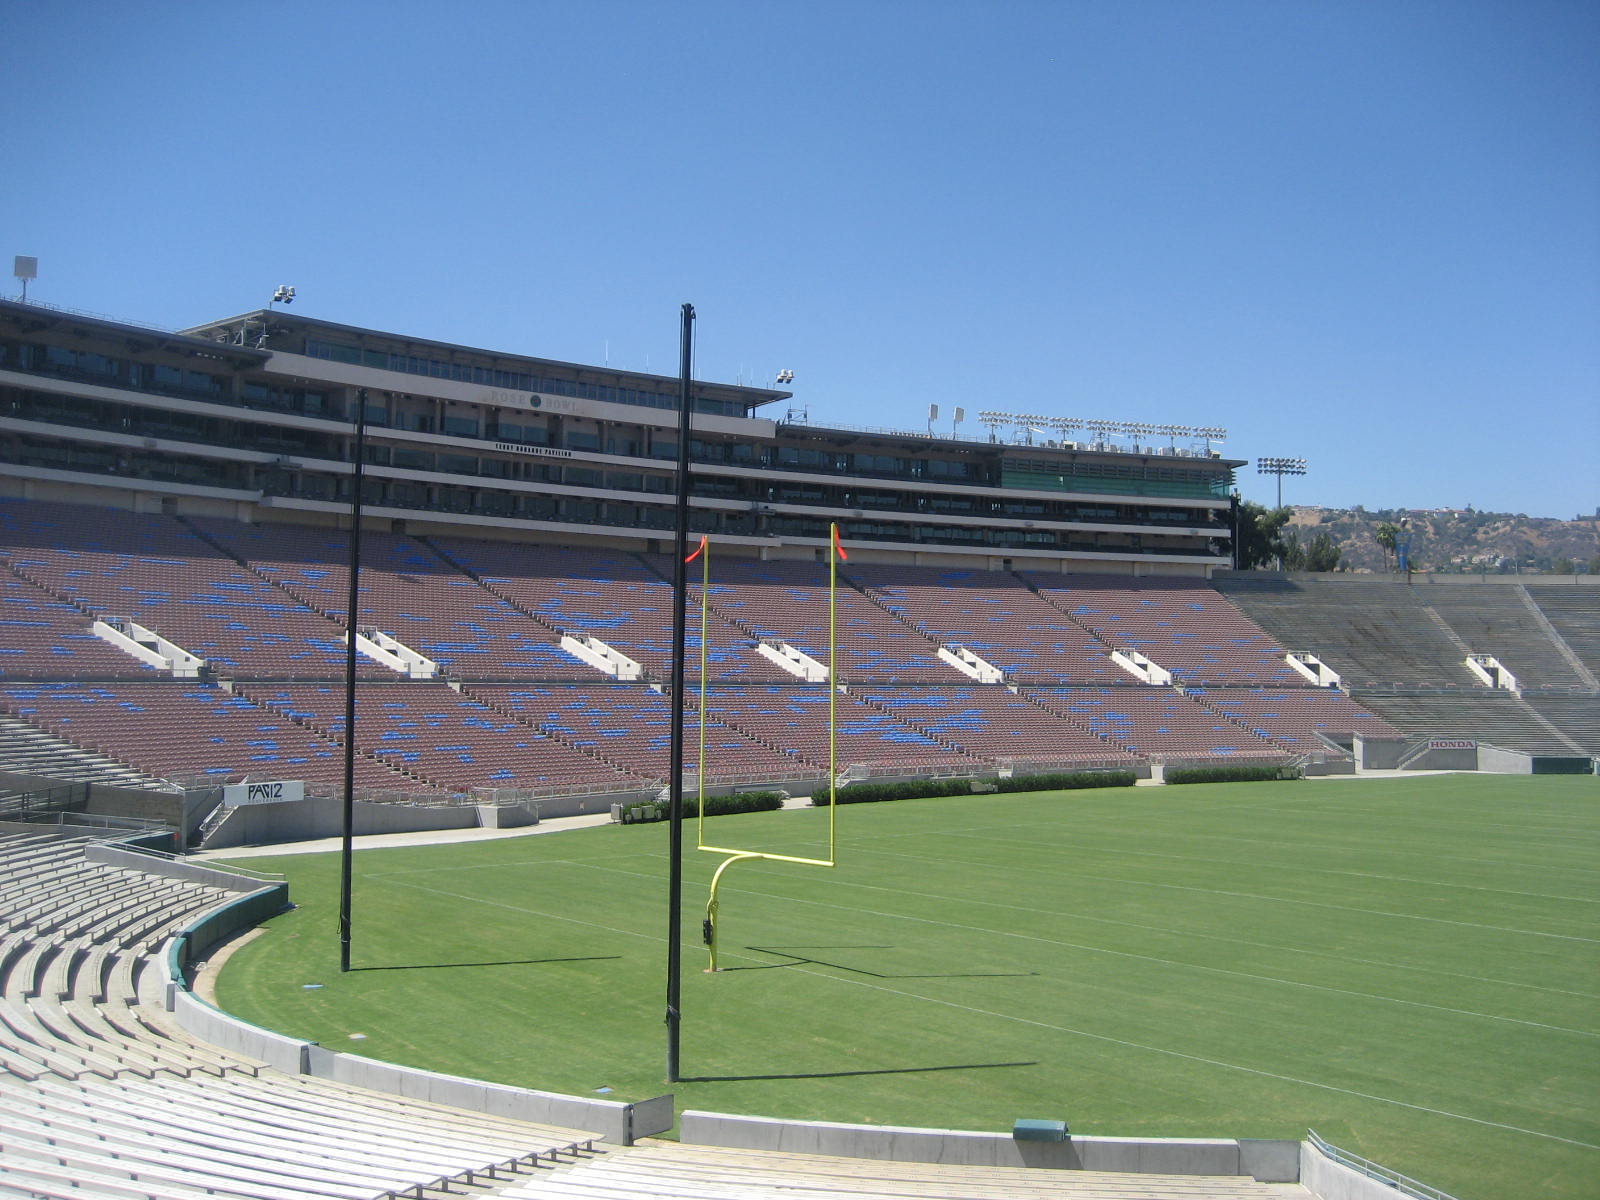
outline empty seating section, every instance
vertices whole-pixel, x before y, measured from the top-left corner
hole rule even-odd
[[[1523,698],[1528,707],[1548,721],[1589,754],[1600,756],[1600,692],[1568,692],[1543,691],[1525,693]]]
[[[974,756],[988,760],[1130,765],[1136,760],[1116,742],[1098,737],[1031,702],[1026,696],[995,687],[897,688],[863,685],[853,690],[855,695],[894,714],[897,718]]]
[[[656,571],[639,558],[625,553],[560,547],[529,547],[462,539],[437,539],[441,552],[473,573],[484,585],[561,633],[596,638],[641,664],[656,679],[667,679],[672,669],[673,592],[670,559],[660,559]],[[705,654],[709,678],[728,682],[780,681],[794,677],[755,653],[753,637],[713,614],[707,620]],[[686,673],[698,678],[701,654],[699,602],[695,596],[686,629]]]
[[[1536,605],[1559,635],[1591,674],[1600,676],[1600,589],[1592,588],[1539,587],[1526,589]]]
[[[1286,749],[1211,711],[1173,689],[1135,686],[1112,688],[1063,688],[1029,689],[1029,695],[1050,710],[1096,734],[1119,743],[1131,753],[1155,759],[1219,758],[1259,760],[1287,758]]]
[[[1339,674],[1347,686],[1476,687],[1480,683],[1465,665],[1466,654],[1432,616],[1414,590],[1399,582],[1339,581],[1308,585],[1286,582],[1275,588],[1255,587],[1235,588],[1230,580],[1220,583],[1220,589],[1247,615],[1293,651],[1310,651]]]
[[[1318,733],[1384,732],[1384,721],[1326,689],[1316,688],[1283,661],[1284,649],[1314,653],[1364,696],[1394,692],[1405,733],[1477,732],[1486,743],[1567,751],[1585,740],[1600,654],[1600,589],[1418,584],[1380,578],[1316,582],[1223,577],[1220,594],[1200,581],[842,563],[835,595],[841,760],[875,769],[934,769],[1001,760],[1082,761],[1111,754],[1209,756],[1327,750]],[[348,534],[338,529],[137,513],[45,502],[0,499],[0,708],[50,743],[30,746],[14,728],[3,753],[30,761],[94,751],[152,779],[274,777],[341,784]],[[433,660],[464,692],[410,678],[361,655],[357,769],[360,788],[425,795],[486,787],[546,790],[642,785],[666,772],[666,699],[641,684],[621,684],[560,646],[563,634],[594,637],[643,665],[648,683],[671,676],[672,560],[660,554],[365,532],[359,623]],[[708,597],[709,777],[734,780],[814,774],[827,768],[825,687],[800,680],[759,652],[760,642],[783,643],[827,667],[830,654],[828,567],[819,562],[740,559],[713,546]],[[90,633],[95,616],[131,618],[206,660],[202,681],[173,680]],[[1010,688],[1088,688],[1068,712],[1042,694],[971,682],[938,652],[961,647],[1002,671]],[[1529,692],[1529,703],[1468,702],[1488,691],[1464,663],[1468,650],[1496,656]],[[1109,656],[1118,647],[1142,653],[1197,696],[1136,683]],[[687,677],[698,690],[700,582],[690,570]],[[1398,702],[1440,688],[1449,692],[1438,704]],[[58,776],[106,766],[62,761]],[[1532,703],[1538,688],[1575,695]],[[1550,727],[1576,721],[1577,742]]]
[[[420,541],[393,533],[363,532],[358,627],[378,629],[460,678],[520,679],[576,661],[559,649],[559,638],[460,571]],[[200,526],[302,602],[343,622],[348,600],[348,550],[344,533],[283,526],[246,526],[213,521]],[[594,679],[596,672],[583,666],[581,676]]]
[[[849,565],[845,573],[874,600],[900,616],[939,646],[963,646],[1003,671],[1014,682],[1049,683],[1116,683],[1129,677],[1109,659],[1109,648],[1081,627],[1066,619],[1061,611],[1028,590],[1010,573],[973,570]]]
[[[755,637],[785,642],[826,666],[830,661],[830,631],[828,569],[825,564],[777,561],[761,562],[720,558],[713,560],[710,607]],[[954,682],[960,675],[936,656],[937,645],[856,590],[846,577],[839,580],[832,597],[836,612],[838,678],[843,681],[869,680],[877,682]]]
[[[1527,703],[1509,691],[1485,689],[1475,694],[1407,694],[1365,693],[1358,696],[1359,702],[1408,735],[1470,739],[1506,749],[1561,755],[1579,753],[1579,747],[1548,726]]]
[[[97,685],[50,682],[0,685],[0,708],[57,736],[129,764],[157,778],[208,776],[223,780],[248,776],[269,779],[293,778],[337,784],[343,780],[343,751],[339,746],[281,716],[215,686],[196,683],[121,683]],[[416,790],[416,782],[358,755],[357,784],[363,787]]]
[[[0,501],[0,552],[14,571],[96,617],[127,617],[203,659],[222,675],[317,676],[344,669],[343,628],[307,609],[269,581],[239,565],[173,517],[37,502]]]
[[[410,683],[368,686],[357,690],[357,743],[378,759],[441,787],[465,790],[475,787],[556,790],[605,786],[632,787],[644,782],[640,774],[620,769],[543,734],[531,725],[444,685]],[[343,738],[346,694],[342,686],[305,684],[282,686],[251,684],[243,689],[252,701],[316,728],[330,738]]]
[[[1521,688],[1582,686],[1584,682],[1549,636],[1520,586],[1430,586],[1422,593],[1428,605],[1444,619],[1473,653],[1491,654],[1516,677]]]
[[[1235,722],[1300,754],[1325,754],[1330,749],[1317,735],[1322,734],[1347,745],[1352,732],[1385,739],[1400,736],[1398,731],[1336,690],[1311,688],[1271,689],[1205,688],[1189,690],[1189,697]]]
[[[1286,664],[1284,647],[1207,585],[1183,580],[1051,575],[1025,572],[1020,575],[1053,604],[1112,648],[1136,650],[1170,672],[1178,682],[1287,687],[1307,686],[1307,680]]]
[[[0,1191],[8,1195],[184,1198],[202,1196],[279,1200],[382,1197],[495,1179],[503,1185],[537,1157],[576,1156],[593,1148],[594,1134],[502,1119],[276,1071],[262,1064],[191,1040],[161,1008],[160,954],[165,940],[195,917],[236,894],[218,887],[89,862],[81,839],[0,831],[0,1110],[5,1111]]]
[[[55,599],[45,589],[17,577],[0,577],[0,677],[31,679],[95,678],[100,679],[154,677],[155,669],[112,646],[91,632],[93,618],[71,605]]]
[[[514,714],[570,746],[655,780],[669,778],[670,706],[667,696],[644,687],[480,684],[463,689],[474,698]],[[705,735],[707,781],[731,781],[813,774],[790,755],[757,741],[709,718]],[[691,709],[685,717],[685,769],[696,770],[699,763],[700,733],[698,715]]]
[[[830,693],[826,686],[795,685],[766,687],[714,687],[708,690],[707,707],[712,718],[787,754],[807,767],[827,769],[829,762],[828,710]],[[837,763],[841,770],[853,766],[871,769],[898,768],[909,770],[964,771],[983,765],[982,760],[963,753],[846,694],[836,695]]]

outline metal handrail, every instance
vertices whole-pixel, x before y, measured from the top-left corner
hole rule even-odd
[[[1323,1139],[1313,1130],[1307,1130],[1307,1139],[1316,1150],[1331,1161],[1379,1181],[1417,1200],[1456,1200],[1451,1195],[1334,1146]]]

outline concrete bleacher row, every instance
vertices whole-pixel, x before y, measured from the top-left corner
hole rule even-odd
[[[1461,584],[1419,583],[1385,579],[1309,581],[1235,576],[1220,578],[1216,584],[1233,603],[1292,650],[1310,651],[1339,674],[1353,699],[1409,736],[1469,739],[1527,753],[1566,755],[1600,752],[1600,589],[1554,586],[1531,587],[1517,580]],[[1515,677],[1518,691],[1488,688],[1465,664],[1469,655],[1490,655]]]
[[[86,839],[21,829],[0,832],[0,1109],[0,1194],[253,1198],[334,1197],[364,1200],[521,1170],[532,1160],[592,1147],[595,1135],[471,1113],[280,1072],[192,1039],[171,1021],[160,1002],[158,956],[169,934],[234,894],[214,885],[136,871],[89,860]]]
[[[1248,1178],[937,1163],[851,1158],[806,1153],[652,1142],[506,1187],[500,1195],[519,1200],[649,1200],[910,1200],[914,1198],[989,1197],[1008,1200],[1266,1200],[1272,1197],[1307,1197],[1312,1194],[1298,1184],[1264,1183]]]

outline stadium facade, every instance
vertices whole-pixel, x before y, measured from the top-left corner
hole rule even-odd
[[[655,375],[513,355],[310,319],[273,307],[168,333],[29,303],[0,301],[0,494],[248,520],[336,524],[351,505],[357,396],[367,395],[364,511],[397,531],[437,531],[649,551],[665,548],[672,526],[679,381]],[[749,556],[811,560],[824,555],[831,522],[867,562],[1203,577],[1230,564],[1230,498],[1237,461],[1223,458],[1198,431],[983,411],[977,436],[859,429],[770,415],[793,396],[784,390],[695,382],[691,528]]]

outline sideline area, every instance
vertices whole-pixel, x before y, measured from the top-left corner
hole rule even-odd
[[[536,825],[512,829],[486,829],[480,828],[403,832],[357,836],[351,841],[354,850],[404,847],[516,838],[613,823],[608,813],[592,813],[565,817],[543,818]],[[197,850],[187,856],[190,860],[203,861],[335,852],[342,850],[342,838],[334,837],[303,841]],[[1366,770],[1356,774],[1319,776],[1317,782],[1412,778],[1473,772],[1397,770]],[[784,805],[785,810],[810,807],[810,796],[791,796]],[[1136,786],[1166,786],[1150,780],[1137,780]]]

